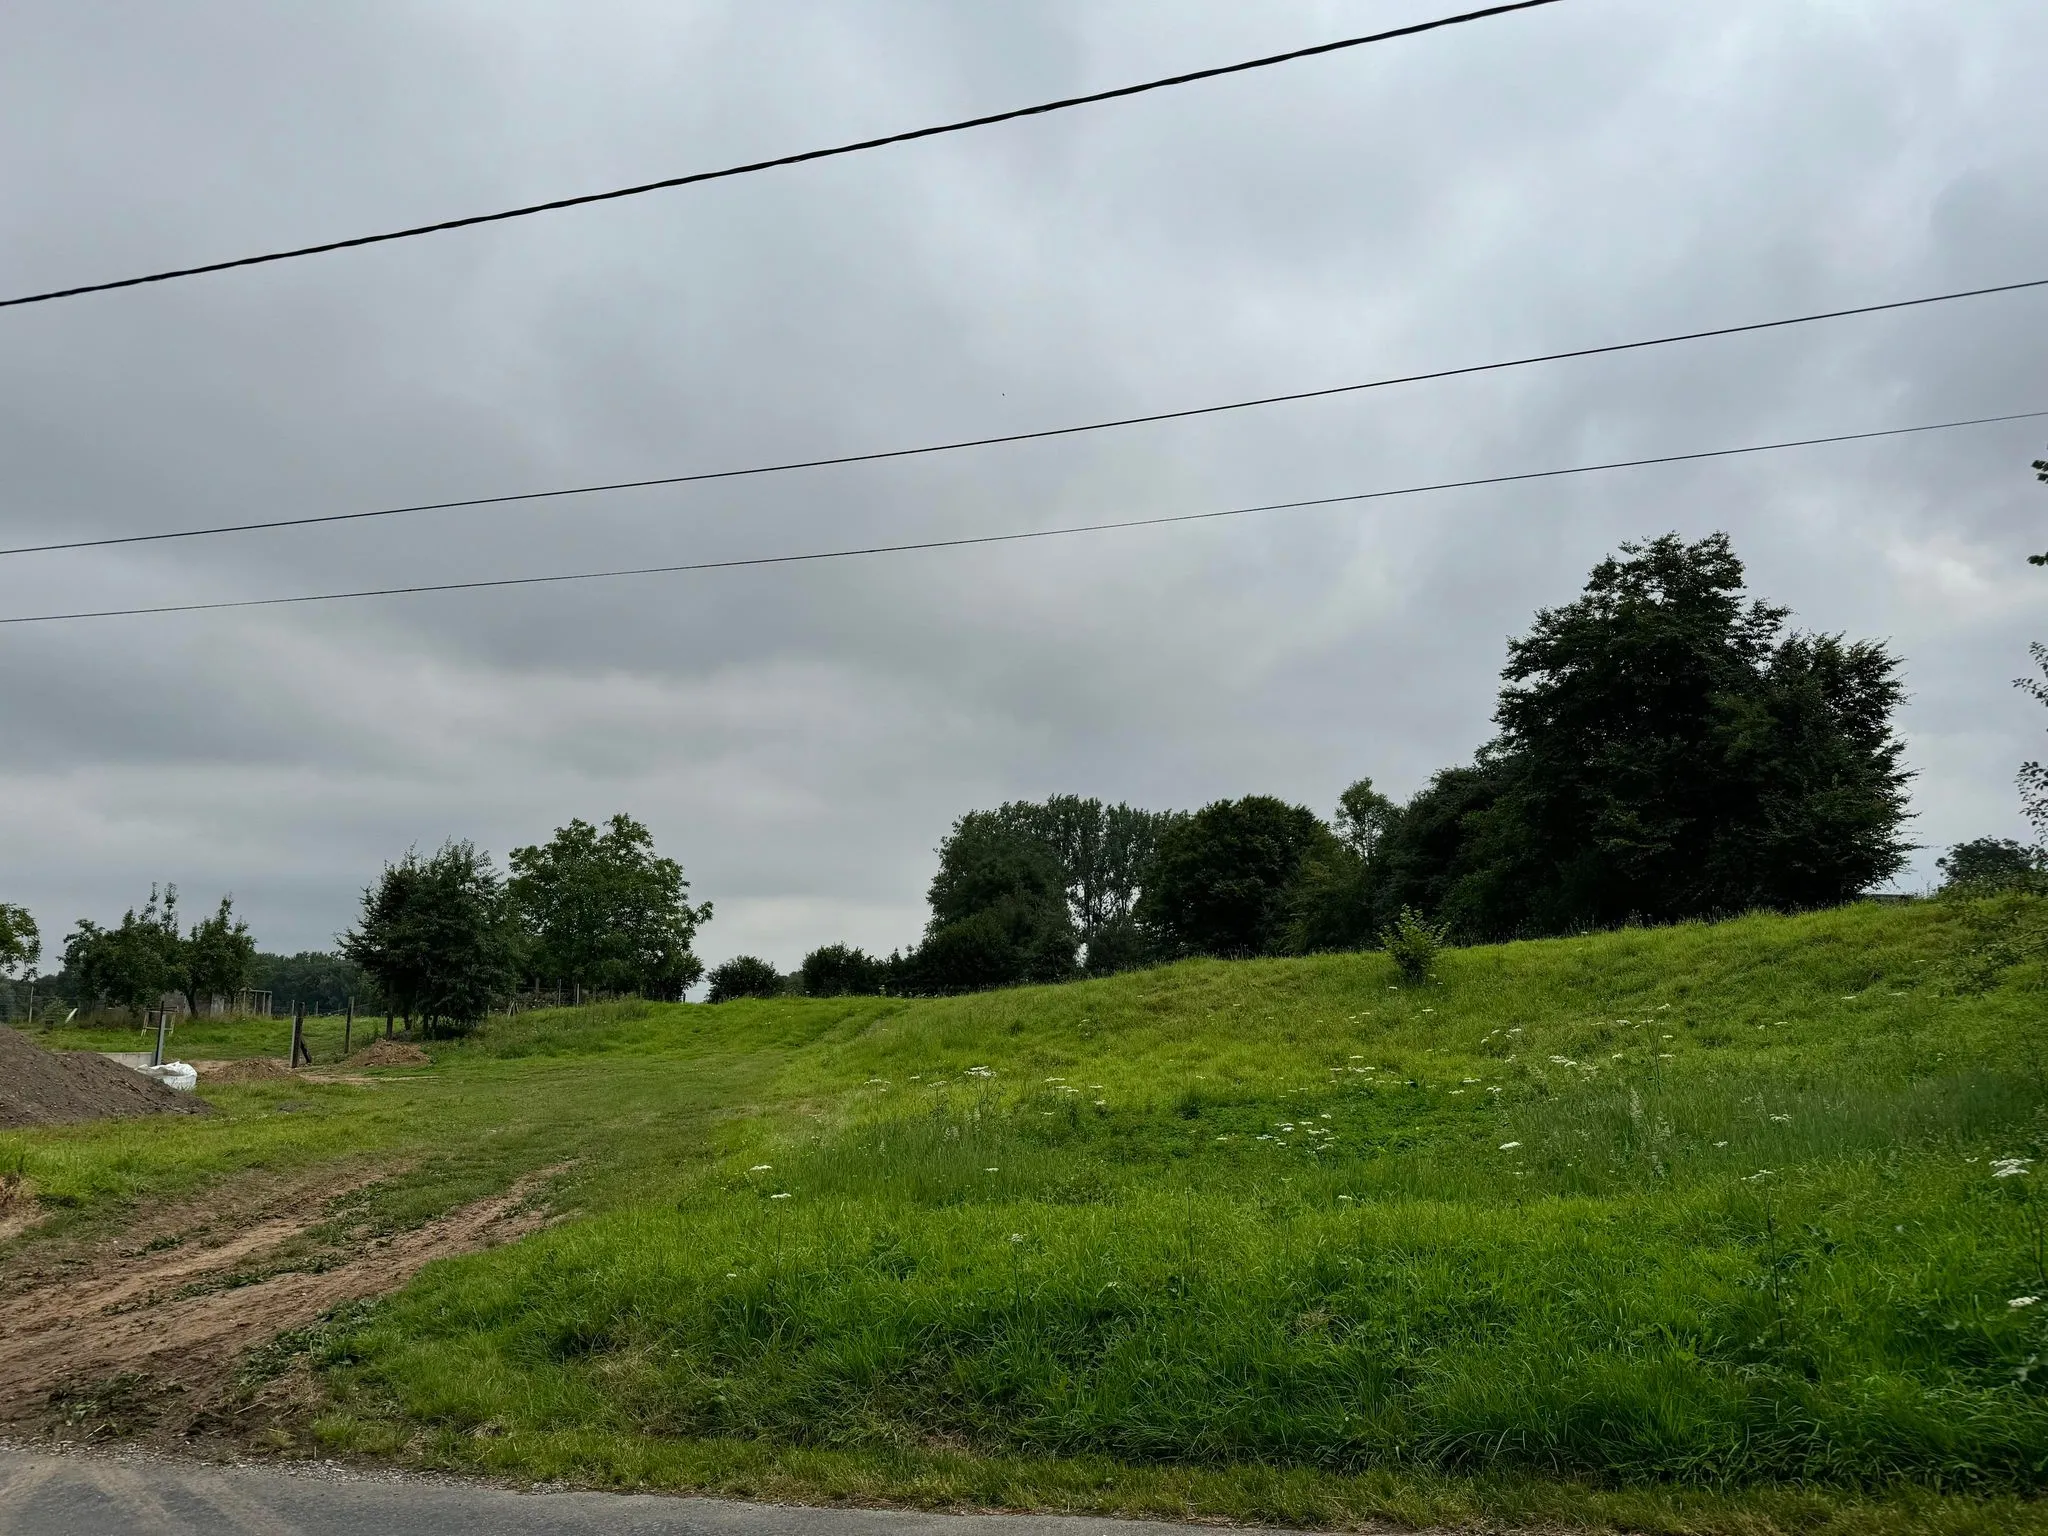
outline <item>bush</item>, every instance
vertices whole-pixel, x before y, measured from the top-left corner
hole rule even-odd
[[[785,994],[784,976],[768,960],[742,954],[725,962],[710,971],[709,1003],[718,1003],[743,998],[772,998]]]
[[[1411,984],[1420,984],[1432,978],[1436,961],[1445,943],[1446,931],[1442,926],[1430,924],[1414,907],[1403,907],[1396,921],[1381,933],[1382,946],[1394,961],[1405,981]]]
[[[1021,895],[1004,898],[964,918],[931,928],[924,943],[902,963],[902,980],[906,991],[928,995],[943,995],[1030,983],[1068,981],[1074,974],[1075,934],[1063,904],[1054,904]]]
[[[881,995],[886,989],[887,962],[867,955],[860,948],[834,944],[816,949],[806,956],[801,967],[802,989],[805,996],[820,997]]]

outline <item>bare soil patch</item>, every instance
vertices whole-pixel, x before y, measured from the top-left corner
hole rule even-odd
[[[431,1057],[417,1045],[406,1041],[379,1039],[369,1046],[347,1057],[342,1065],[352,1068],[368,1068],[394,1066],[431,1066]]]
[[[181,1094],[93,1052],[47,1051],[15,1029],[0,1026],[0,1129],[142,1115],[206,1113],[209,1106],[189,1094]]]
[[[160,1213],[82,1252],[49,1252],[32,1266],[15,1267],[0,1303],[0,1428],[84,1436],[183,1435],[199,1425],[234,1432],[248,1416],[279,1407],[234,1391],[238,1358],[282,1334],[307,1327],[340,1305],[399,1288],[427,1263],[517,1238],[545,1221],[529,1197],[552,1170],[530,1176],[503,1194],[459,1208],[414,1230],[383,1236],[334,1228],[329,1206],[305,1187],[271,1186],[262,1200],[219,1219],[234,1196],[180,1213]]]
[[[244,1059],[195,1061],[191,1063],[203,1084],[229,1084],[289,1079],[295,1075],[282,1058],[242,1058]]]

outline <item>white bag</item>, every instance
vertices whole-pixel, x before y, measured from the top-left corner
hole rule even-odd
[[[196,1090],[198,1076],[195,1067],[180,1061],[171,1061],[158,1066],[144,1066],[134,1069],[176,1091],[191,1092]]]

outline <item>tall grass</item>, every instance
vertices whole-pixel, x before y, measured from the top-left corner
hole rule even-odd
[[[471,1060],[622,1050],[771,1061],[769,1076],[712,1134],[722,1155],[517,1247],[439,1267],[331,1348],[328,1363],[357,1415],[483,1436],[730,1437],[829,1450],[1095,1456],[1147,1463],[1573,1476],[1601,1482],[2034,1490],[2048,1467],[2048,1300],[2033,1172],[1998,1178],[1994,1160],[2043,1154],[2042,979],[2008,935],[2040,910],[2010,903],[1876,908],[1447,953],[1435,988],[1395,988],[1383,957],[1183,966],[1103,982],[926,1003],[753,1003],[622,1016],[613,1037],[526,1022],[466,1049]]]

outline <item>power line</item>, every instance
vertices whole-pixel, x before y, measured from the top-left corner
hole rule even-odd
[[[1482,477],[1226,509],[1051,528],[787,554],[640,567],[412,585],[328,593],[6,617],[0,619],[1,626],[272,607],[384,597],[449,593],[820,562],[862,557],[1030,541],[1112,531],[1212,521],[1283,510],[1294,510],[1593,474],[1617,470],[1729,458],[1801,448],[1930,433],[2048,417],[2048,409],[2002,415]]]
[[[932,126],[727,167],[406,228],[0,300],[0,307],[24,306],[407,239],[747,175],[965,131],[1298,61],[1558,3],[1554,0],[1517,0],[1366,35],[1351,37],[1276,54]]]
[[[1620,353],[2048,287],[2048,277],[1875,304],[1388,377],[1368,381],[1030,431],[953,440],[932,444],[719,470],[343,512],[0,548],[0,558],[387,518],[423,512],[474,508],[768,475],[932,455],[1179,420],[1399,386]]]

